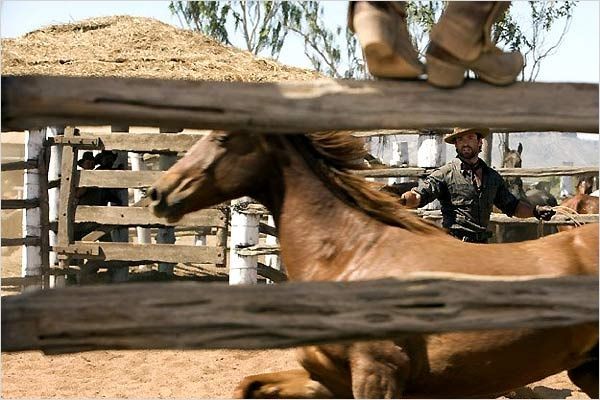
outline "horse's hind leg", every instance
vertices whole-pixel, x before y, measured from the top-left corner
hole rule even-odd
[[[589,361],[579,366],[568,371],[568,375],[572,382],[584,392],[593,399],[599,398],[599,371],[598,360],[592,360],[594,361]]]
[[[309,373],[303,369],[298,369],[271,373],[252,375],[244,378],[236,388],[233,395],[234,398],[332,398],[333,396],[329,390],[320,383],[310,378]]]
[[[591,398],[599,398],[599,367],[598,363],[599,353],[599,348],[597,343],[596,345],[589,353],[590,359],[582,364],[568,371],[568,375],[572,382],[577,386]]]

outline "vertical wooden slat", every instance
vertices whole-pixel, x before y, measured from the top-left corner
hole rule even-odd
[[[50,250],[49,241],[49,214],[48,191],[48,170],[50,154],[50,148],[45,141],[40,153],[38,162],[39,180],[40,217],[40,240],[41,262],[41,269],[43,285],[45,288],[49,288],[50,278],[49,254]]]
[[[58,229],[57,246],[64,247],[73,242],[74,216],[74,197],[78,172],[76,167],[77,159],[75,154],[76,150],[71,146],[64,146],[62,152],[61,175],[61,182],[59,198]],[[65,137],[71,137],[75,136],[75,128],[67,127],[64,134]],[[66,268],[68,265],[68,258],[64,258],[59,261],[60,268]]]
[[[227,241],[229,234],[229,219],[230,217],[229,208],[225,208],[224,213],[225,220],[223,227],[216,227],[216,246],[219,247],[227,248]],[[227,267],[227,257],[223,257],[223,264],[218,264],[217,267],[223,267],[223,268]]]

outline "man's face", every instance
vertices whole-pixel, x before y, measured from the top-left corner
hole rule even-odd
[[[479,152],[479,149],[482,143],[482,141],[476,133],[471,132],[460,136],[455,140],[455,145],[457,152],[462,158],[467,159],[471,159],[477,156]]]
[[[89,160],[87,159],[83,161],[81,166],[83,170],[84,169],[89,170],[94,169],[95,164],[93,160]]]

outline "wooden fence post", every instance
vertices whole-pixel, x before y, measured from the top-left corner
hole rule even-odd
[[[493,165],[492,164],[492,159],[493,137],[493,132],[490,132],[490,133],[487,137],[482,140],[482,148],[481,157],[484,162],[489,166]]]
[[[266,265],[279,271],[281,271],[282,267],[280,257],[277,255],[271,254],[265,256],[265,265]],[[267,233],[265,241],[266,245],[278,245],[278,240],[276,236],[268,235]],[[275,226],[274,219],[272,215],[268,215],[267,224],[274,228]],[[274,283],[270,279],[266,279],[267,283]]]
[[[176,242],[174,227],[168,227],[166,228],[159,228],[156,238],[156,243],[173,244]],[[159,169],[164,171],[169,169],[177,160],[177,156],[172,154],[161,154],[159,157]],[[173,275],[175,264],[165,263],[159,263],[158,271]],[[159,133],[176,133],[181,131],[183,129],[176,129],[160,128]]]
[[[58,217],[56,245],[60,247],[65,248],[74,242],[74,216],[75,206],[74,202],[75,196],[77,172],[77,151],[71,146],[63,146],[61,160],[61,176],[58,207]],[[59,268],[66,270],[69,266],[69,256],[65,255],[59,258]],[[73,138],[75,131],[74,127],[67,127],[64,131],[65,138]]]
[[[26,132],[25,143],[25,160],[37,160],[39,165],[35,168],[27,168],[24,175],[23,195],[23,199],[35,199],[39,200],[40,191],[39,162],[45,136],[41,130],[31,130]],[[22,251],[22,264],[21,273],[22,277],[37,276],[42,276],[42,265],[41,248],[39,244],[33,245],[24,243]],[[41,237],[41,210],[39,206],[37,207],[24,209],[22,227],[23,237]],[[39,283],[26,283],[23,288],[28,289],[41,289],[41,279]]]
[[[143,160],[143,154],[134,152],[129,152],[128,154],[131,166],[131,171],[140,171],[147,170],[147,167]],[[148,228],[138,227],[140,226],[136,227],[137,236],[137,240],[139,244],[151,244],[151,230]],[[134,202],[137,203],[142,199],[143,195],[143,191],[139,189],[133,189]]]
[[[54,145],[50,147],[50,156],[48,170],[48,182],[56,181],[61,179],[62,149],[63,145]],[[58,219],[59,205],[59,187],[48,188],[48,221],[57,223]],[[66,275],[50,275],[50,287],[64,287],[66,284]],[[64,127],[47,127],[46,132],[47,138],[52,138],[64,134]],[[52,268],[57,268],[59,263],[56,251],[49,252],[49,266]],[[49,229],[49,246],[53,247],[57,245],[57,232]]]
[[[250,197],[244,197],[232,201],[231,222],[231,244],[229,266],[229,285],[248,284],[257,284],[257,256],[242,256],[238,255],[238,249],[251,246],[258,244],[258,230],[260,215],[241,212],[235,206],[239,204],[251,201]]]
[[[129,276],[129,267],[125,266],[126,267],[114,267],[109,270],[110,278],[111,282],[124,282],[128,280]],[[129,232],[128,228],[117,228],[112,230],[110,234],[113,242],[129,242]],[[127,151],[117,151],[117,158],[114,164],[123,166],[123,169],[127,169]],[[128,189],[118,190],[118,195],[121,201],[121,203],[127,205],[129,201],[128,196]],[[111,125],[111,133],[118,132],[129,132],[129,126]]]

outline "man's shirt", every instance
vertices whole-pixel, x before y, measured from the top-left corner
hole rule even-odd
[[[454,158],[451,162],[437,169],[424,179],[414,191],[421,195],[420,207],[436,199],[440,200],[443,219],[442,224],[446,229],[462,231],[466,233],[479,233],[486,232],[493,206],[497,207],[508,216],[513,216],[519,200],[509,192],[504,181],[498,172],[489,167],[480,159],[481,171],[481,181],[477,187],[472,176],[474,172],[469,170],[459,158]]]

